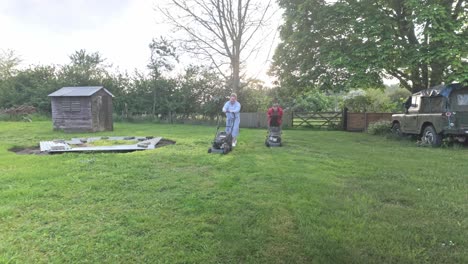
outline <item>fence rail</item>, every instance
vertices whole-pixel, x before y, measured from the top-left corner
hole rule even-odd
[[[343,112],[293,112],[292,115],[292,124],[291,122],[292,127],[300,127],[321,128],[334,128],[334,129],[343,127]]]

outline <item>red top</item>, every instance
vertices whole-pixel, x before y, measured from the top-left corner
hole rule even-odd
[[[283,110],[282,108],[278,106],[275,112],[274,107],[269,108],[267,112],[268,118],[268,122],[269,126],[276,126],[280,126],[282,122]],[[276,125],[274,123],[272,124],[272,116],[273,118],[274,119],[276,119]],[[273,123],[274,121],[273,119]]]

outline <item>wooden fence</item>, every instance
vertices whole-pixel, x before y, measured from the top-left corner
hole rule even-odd
[[[240,112],[240,128],[267,128],[267,112]],[[177,123],[195,125],[217,125],[217,117],[212,118],[200,116],[198,117],[183,117],[181,118],[174,115],[172,117],[165,119],[159,119],[158,121],[162,123]],[[290,111],[284,111],[283,117],[282,128],[290,127],[292,115]],[[226,121],[226,118],[224,114],[219,115],[220,120],[219,121],[221,125],[224,125]],[[150,118],[152,116],[147,116]]]
[[[392,113],[352,113],[345,110],[341,112],[310,112],[306,113],[302,112],[292,112],[285,109],[283,116],[282,128],[292,127],[294,128],[299,127],[308,128],[331,129],[350,131],[366,131],[369,124],[381,120],[391,120]],[[267,128],[267,116],[266,112],[242,112],[240,118],[240,128]],[[175,118],[168,120],[158,120],[161,122],[190,124],[197,125],[216,125],[216,118],[195,118]],[[221,124],[225,124],[225,119],[224,115],[221,115]]]
[[[292,118],[291,127],[299,127],[320,128],[335,129],[339,129],[343,128],[343,112],[292,112]]]
[[[251,112],[249,113],[241,113],[240,120],[240,127],[251,128],[266,128],[267,126],[267,116],[266,112]],[[292,116],[291,112],[287,111],[284,111],[282,121],[282,127],[289,127],[292,122]]]
[[[367,131],[367,127],[372,123],[379,121],[385,120],[390,121],[392,120],[392,113],[347,113],[346,124],[346,131]]]
[[[301,127],[333,129],[349,131],[366,131],[369,124],[383,120],[392,121],[392,113],[356,113],[348,112],[346,109],[341,112],[316,112],[302,113],[292,112],[291,127]]]

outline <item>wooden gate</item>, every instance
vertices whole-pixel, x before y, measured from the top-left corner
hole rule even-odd
[[[302,127],[315,128],[338,129],[343,129],[343,112],[292,112],[292,127]]]

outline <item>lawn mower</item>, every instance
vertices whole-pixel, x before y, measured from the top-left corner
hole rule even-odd
[[[281,135],[282,134],[281,127],[279,124],[278,119],[279,117],[275,115],[274,114],[271,118],[270,122],[268,125],[268,134],[265,140],[265,145],[268,147],[282,146]]]
[[[219,131],[220,127],[220,119],[218,114],[217,119],[217,128],[215,137],[212,143],[212,147],[208,148],[208,153],[218,153],[225,154],[229,153],[232,149],[232,143],[233,139],[231,134],[233,130],[236,116],[235,113],[229,113],[226,127],[225,131]]]

